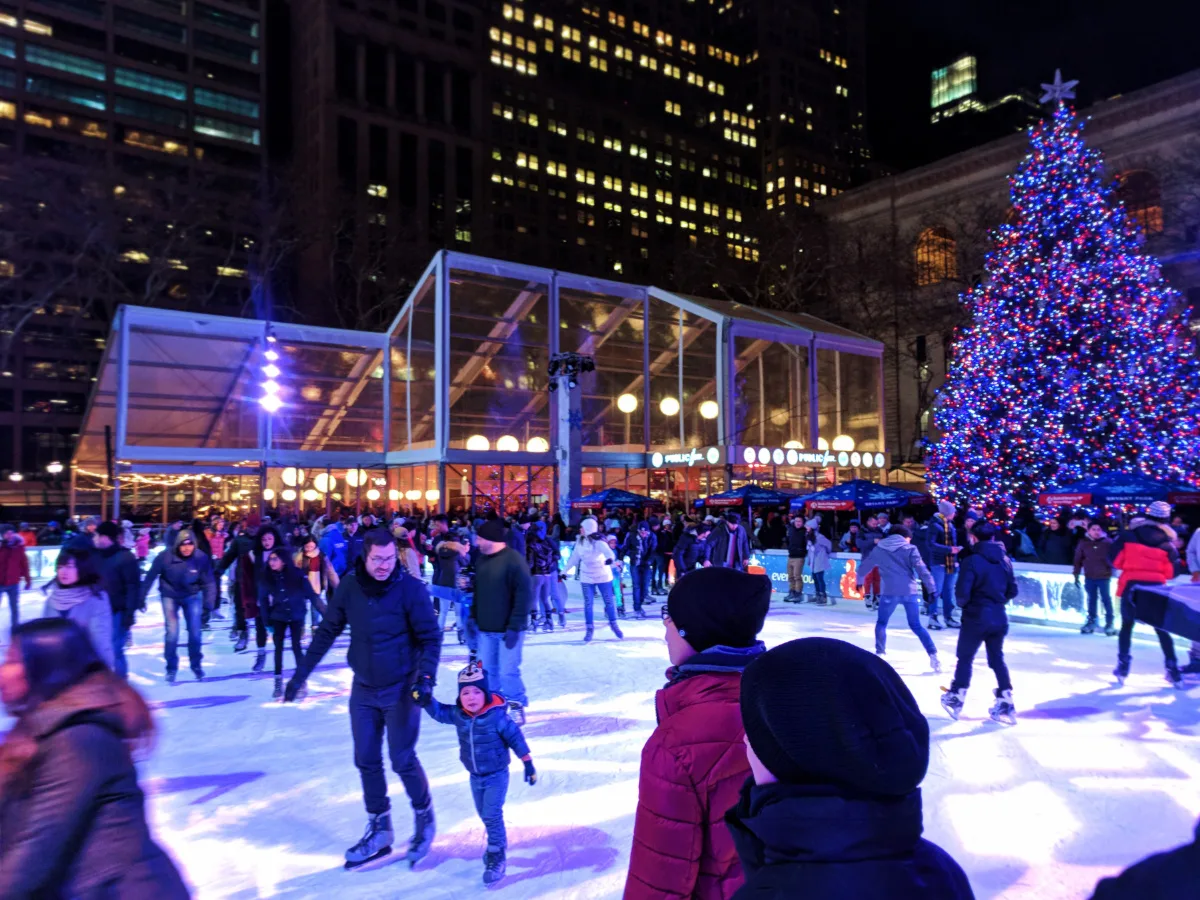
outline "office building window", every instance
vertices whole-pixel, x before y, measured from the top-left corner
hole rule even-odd
[[[259,104],[255,101],[219,92],[196,88],[194,94],[196,104],[251,118],[259,118]]]
[[[918,286],[931,285],[958,278],[958,270],[955,240],[946,228],[938,226],[925,229],[918,238],[915,250],[915,262],[916,282]]]
[[[104,91],[91,89],[57,79],[40,76],[26,76],[25,88],[28,92],[97,110],[106,110],[106,97]]]
[[[260,142],[260,129],[199,115],[195,119],[194,130],[198,133],[227,140],[238,141],[258,146]]]
[[[1124,173],[1118,176],[1114,198],[1122,203],[1129,217],[1135,222],[1138,229],[1147,236],[1161,233],[1164,229],[1161,188],[1157,176],[1143,169]]]
[[[135,70],[119,67],[115,71],[115,83],[120,86],[179,100],[187,100],[187,88],[185,83],[159,77]]]
[[[12,59],[16,59],[16,48],[14,39],[4,37],[0,37],[0,57],[6,57]]]
[[[28,62],[65,72],[102,81],[106,80],[107,70],[105,64],[89,58],[34,44],[26,44],[25,56]]]
[[[132,116],[181,129],[187,129],[187,118],[186,113],[180,110],[162,106],[144,101],[117,95],[114,99],[114,111],[119,114]]]
[[[257,48],[202,31],[196,31],[194,37],[194,45],[196,50],[212,53],[251,64],[259,64],[259,52]]]
[[[122,7],[115,7],[114,12],[114,21],[116,25],[153,36],[161,39],[178,43],[186,43],[187,37],[187,28],[174,22],[161,19]]]
[[[194,9],[194,16],[196,20],[216,25],[233,30],[254,38],[259,37],[259,22],[254,19],[215,8],[202,3],[196,3]]]

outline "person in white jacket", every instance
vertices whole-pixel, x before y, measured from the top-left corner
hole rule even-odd
[[[593,607],[595,594],[598,589],[604,603],[606,616],[613,634],[619,639],[623,639],[623,635],[617,623],[612,582],[613,577],[612,568],[616,556],[603,537],[598,532],[598,521],[592,517],[586,517],[580,523],[580,535],[575,544],[565,569],[569,571],[577,565],[583,593],[586,630],[584,641],[589,643],[593,637]]]

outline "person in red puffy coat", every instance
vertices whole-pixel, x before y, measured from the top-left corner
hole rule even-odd
[[[667,670],[668,684],[656,694],[657,727],[643,749],[630,865],[624,892],[625,900],[692,898],[699,900],[728,900],[745,880],[731,837],[723,821],[724,813],[737,803],[741,786],[749,775],[739,703],[742,671],[766,649],[757,638],[770,605],[771,585],[766,576],[746,574],[735,568],[714,567],[685,574],[672,588],[663,611],[671,668]]]
[[[1113,568],[1121,570],[1118,586],[1122,623],[1118,638],[1118,664],[1113,674],[1121,684],[1129,673],[1131,665],[1131,640],[1136,618],[1133,588],[1142,585],[1161,585],[1173,579],[1179,556],[1173,542],[1176,536],[1168,524],[1171,508],[1169,504],[1158,501],[1149,505],[1145,517],[1134,517],[1129,530],[1122,533],[1109,549],[1109,558]],[[1179,670],[1172,635],[1161,629],[1155,629],[1163,652],[1166,678],[1176,688],[1182,687],[1182,676]]]

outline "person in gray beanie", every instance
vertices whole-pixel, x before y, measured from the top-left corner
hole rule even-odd
[[[825,574],[829,567],[832,545],[829,539],[820,532],[821,516],[814,516],[806,522],[808,544],[807,563],[812,574],[815,594],[811,601],[819,605],[836,605],[836,599],[828,596]]]
[[[943,849],[922,838],[923,822],[921,788],[929,762],[929,727],[909,689],[891,667],[868,652],[843,641],[812,636],[782,644],[749,663],[742,678],[740,704],[751,776],[742,788],[738,804],[724,815],[747,879],[731,900],[848,900],[853,897],[898,900],[973,900],[973,893],[965,872]]]
[[[945,618],[945,628],[960,628],[953,614],[955,607],[955,590],[958,577],[958,556],[962,548],[957,545],[955,527],[953,522],[956,510],[954,504],[946,500],[940,500],[937,505],[938,511],[930,520],[926,529],[926,536],[931,573],[934,579],[935,589],[929,603],[929,630],[939,630],[943,627],[938,618],[939,599]]]

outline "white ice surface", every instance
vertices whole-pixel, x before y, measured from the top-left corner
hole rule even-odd
[[[1116,638],[1015,624],[1007,644],[1020,722],[1008,730],[986,718],[994,681],[980,653],[963,719],[952,723],[939,707],[940,686],[949,684],[957,632],[934,633],[947,674],[933,676],[901,613],[890,623],[888,660],[902,674],[929,718],[934,743],[924,790],[926,834],[962,863],[979,898],[1087,898],[1097,879],[1153,852],[1189,841],[1200,809],[1200,686],[1178,693],[1164,683],[1157,643],[1136,638],[1133,673],[1124,689],[1112,687]],[[461,898],[481,890],[483,829],[475,814],[453,729],[423,718],[418,751],[431,783],[439,831],[431,856],[412,872],[398,854],[358,872],[342,871],[343,851],[360,837],[365,820],[347,716],[349,678],[343,637],[310,680],[310,698],[296,706],[271,702],[272,677],[250,675],[253,654],[233,654],[226,620],[205,636],[206,683],[192,683],[182,642],[180,683],[172,688],[162,680],[161,616],[153,605],[135,629],[135,646],[129,655],[132,681],[155,703],[161,734],[155,754],[140,767],[154,833],[180,863],[198,898]],[[627,619],[621,644],[600,627],[594,643],[584,646],[578,598],[573,596],[568,632],[532,636],[526,647],[524,674],[532,703],[525,731],[541,778],[535,788],[524,785],[515,759],[506,811],[509,834],[508,876],[495,890],[514,900],[620,897],[628,861],[641,748],[655,724],[653,697],[667,664],[657,605],[644,623]],[[858,603],[827,609],[786,605],[776,600],[763,635],[769,646],[807,635],[831,635],[873,650],[873,620]],[[448,631],[436,695],[448,701],[466,654]],[[407,841],[412,821],[402,787],[389,771],[398,843]],[[36,595],[26,594],[25,615],[37,615]]]

